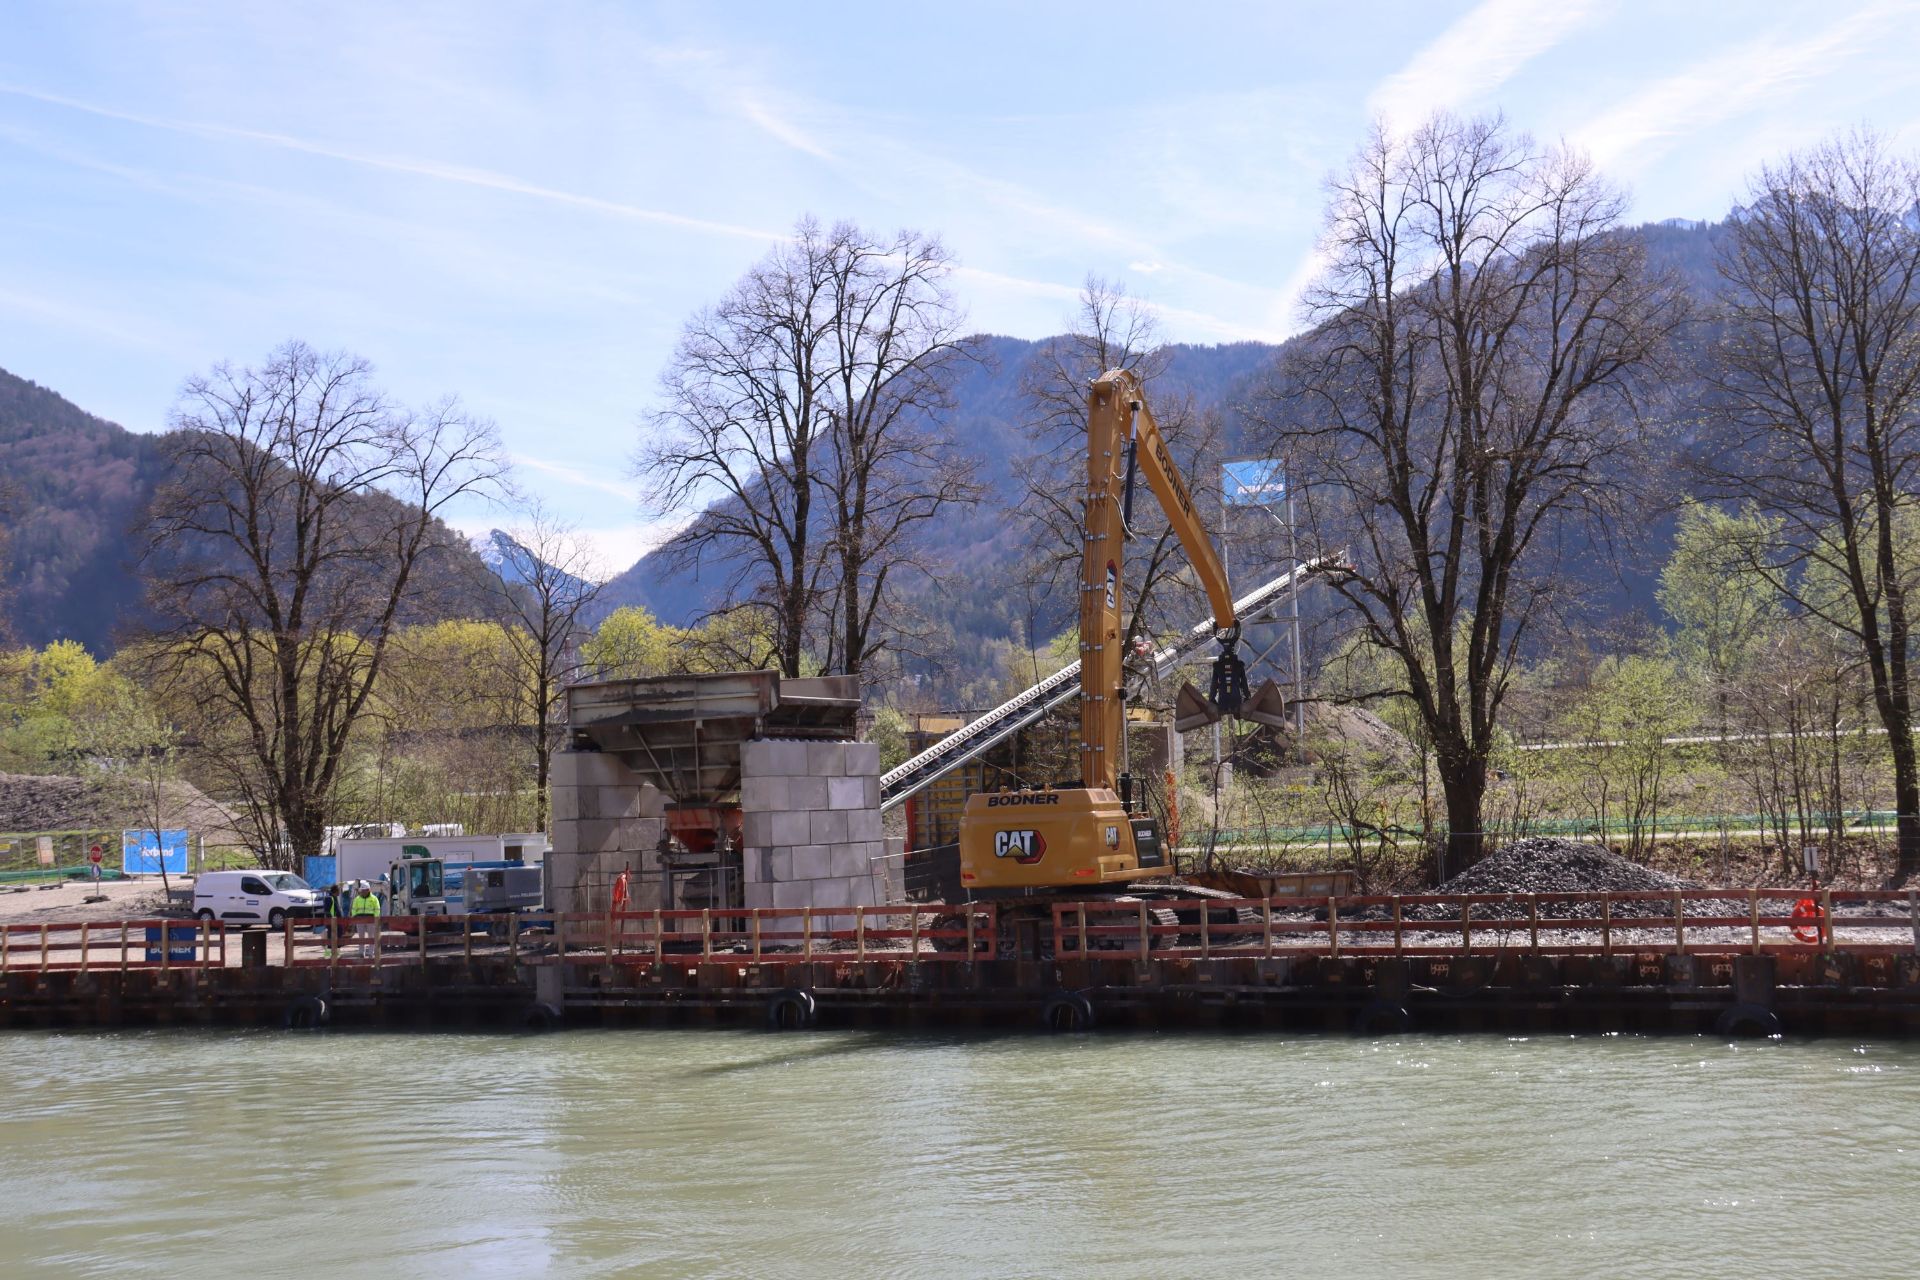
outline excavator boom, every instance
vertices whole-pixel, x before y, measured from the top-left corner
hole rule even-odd
[[[1089,390],[1086,504],[1080,629],[1082,665],[1080,752],[1083,786],[1114,789],[1120,772],[1121,737],[1125,724],[1124,694],[1126,487],[1133,466],[1142,471],[1207,593],[1218,637],[1229,643],[1238,636],[1238,621],[1225,569],[1196,511],[1191,494],[1144,399],[1137,377],[1129,370],[1111,370],[1095,381]]]
[[[1173,866],[1154,819],[1136,810],[1123,764],[1125,723],[1125,552],[1131,481],[1141,470],[1208,594],[1221,653],[1216,661],[1211,699],[1183,689],[1179,705],[1204,721],[1229,713],[1247,714],[1272,689],[1268,685],[1248,703],[1244,670],[1234,652],[1240,627],[1225,570],[1132,371],[1113,369],[1094,382],[1089,391],[1083,562],[1080,615],[1081,777],[1075,784],[1044,790],[978,793],[970,797],[960,828],[960,877],[963,890],[980,897],[1024,897],[1064,890],[1118,889],[1141,879],[1172,876]]]

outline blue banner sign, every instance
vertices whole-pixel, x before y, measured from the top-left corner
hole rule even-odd
[[[164,869],[167,874],[185,874],[188,870],[188,832],[184,830],[146,830],[123,830],[123,856],[122,871],[128,875],[158,875]]]
[[[168,963],[194,963],[198,957],[196,942],[200,929],[194,925],[167,925],[163,926],[148,926],[145,931],[145,959],[151,963],[160,963],[162,935],[164,929]]]
[[[1227,505],[1266,506],[1278,505],[1287,499],[1287,487],[1284,465],[1279,460],[1258,459],[1224,463],[1222,469],[1223,496]]]

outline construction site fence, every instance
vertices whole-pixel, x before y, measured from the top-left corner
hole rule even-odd
[[[1144,959],[1301,955],[1350,956],[1456,955],[1521,951],[1544,955],[1603,955],[1654,950],[1676,954],[1866,951],[1920,953],[1920,891],[1808,891],[1792,889],[1685,890],[1596,893],[1365,895],[1319,898],[1252,898],[1162,902],[1108,900],[1054,904],[1051,912],[1056,957],[1125,953]],[[1573,909],[1572,915],[1542,910],[1556,907]]]
[[[36,832],[0,832],[0,883],[28,880],[74,878],[89,872],[91,850],[97,846],[103,851],[103,878],[119,879],[122,854],[122,832],[118,829],[74,829]]]
[[[1603,838],[1632,835],[1700,839],[1751,832],[1772,833],[1783,826],[1794,835],[1802,829],[1797,815],[1739,814],[1662,816],[1640,819],[1519,819],[1481,834],[1500,840],[1542,836]],[[1323,845],[1344,843],[1353,838],[1353,829],[1343,824],[1222,828],[1216,832],[1190,831],[1191,840],[1221,846]],[[1851,810],[1809,815],[1811,832],[1822,834],[1835,829],[1889,838],[1897,831],[1895,811]],[[1359,836],[1365,843],[1384,838],[1400,841],[1417,841],[1425,837],[1445,840],[1451,829],[1442,821],[1427,829],[1394,825],[1363,828]]]

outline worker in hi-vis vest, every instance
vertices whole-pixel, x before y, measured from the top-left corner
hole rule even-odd
[[[350,915],[355,918],[354,932],[361,940],[361,953],[364,958],[376,952],[379,927],[378,918],[381,914],[381,903],[365,879],[356,882],[349,909]],[[372,917],[367,923],[360,923],[361,918]]]
[[[336,883],[328,887],[325,903],[327,923],[324,929],[328,944],[327,954],[330,959],[335,957],[341,945],[346,928],[345,921],[349,914],[350,895],[353,886]]]

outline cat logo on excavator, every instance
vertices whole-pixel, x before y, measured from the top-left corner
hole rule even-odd
[[[1032,830],[1003,830],[995,833],[994,850],[995,858],[1010,858],[1022,865],[1037,864],[1045,854],[1046,842],[1039,832]]]

